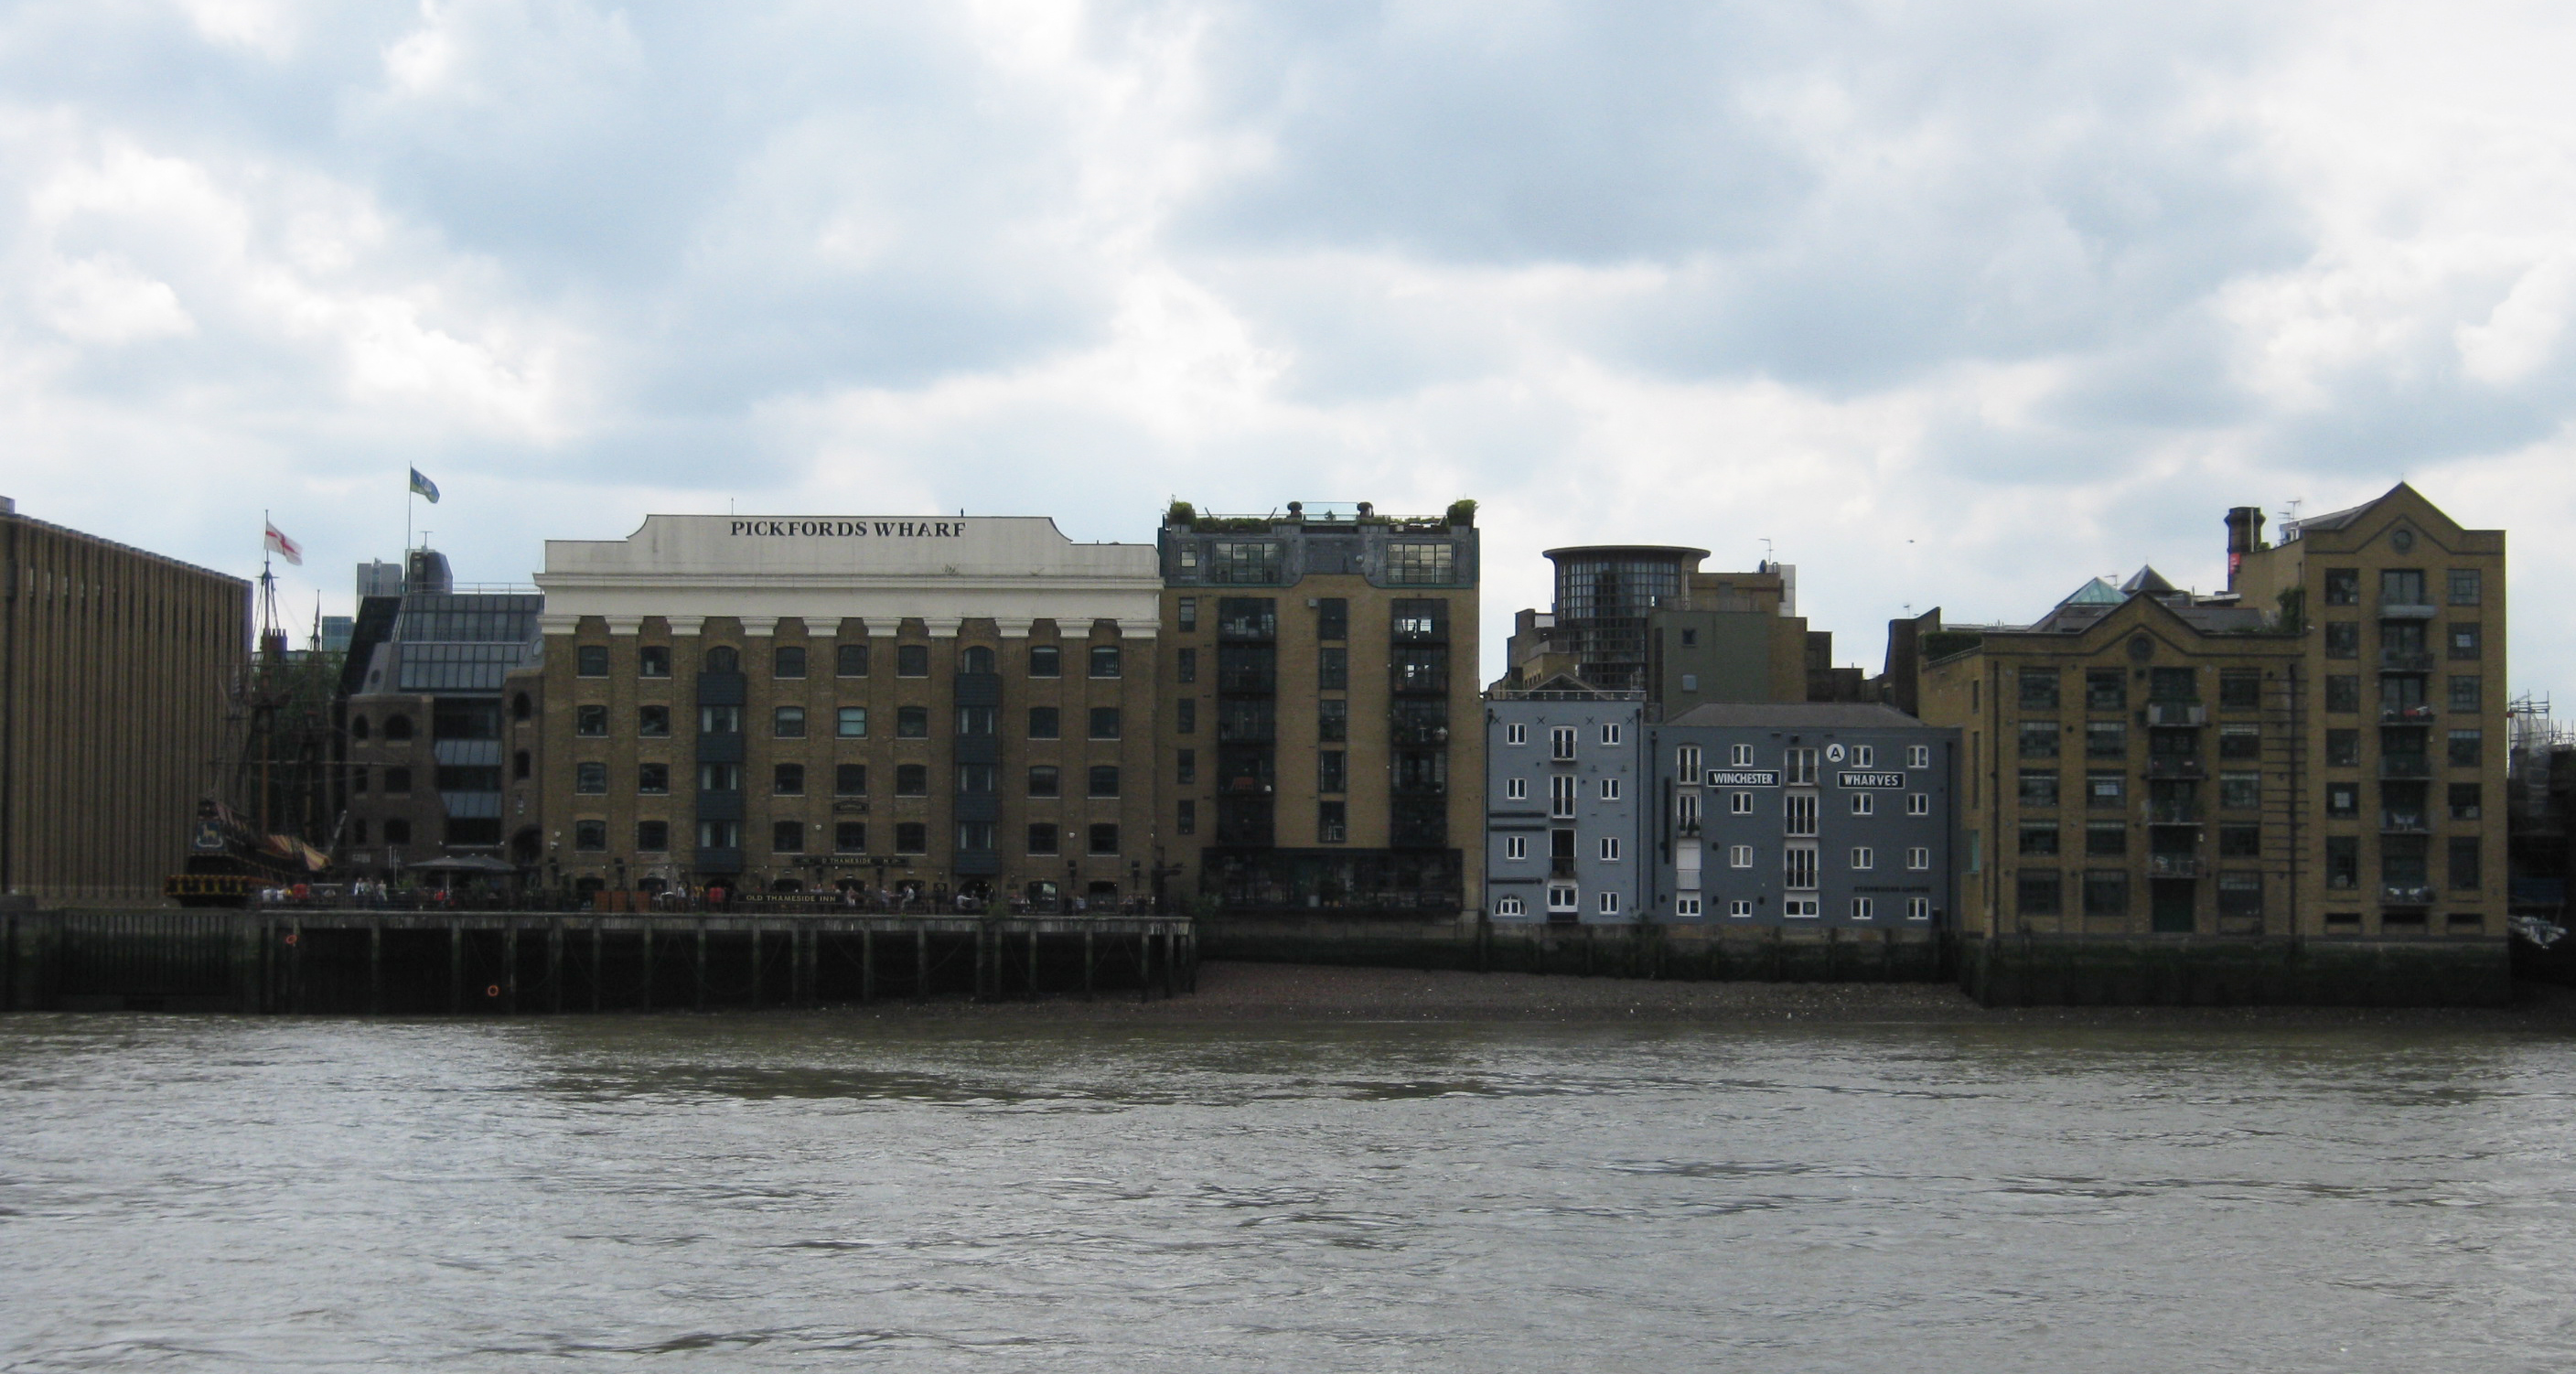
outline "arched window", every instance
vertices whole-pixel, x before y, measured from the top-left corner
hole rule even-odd
[[[390,716],[385,720],[383,730],[384,738],[389,741],[409,741],[413,736],[413,726],[407,715],[398,713]]]
[[[719,646],[708,651],[704,660],[704,671],[729,673],[741,671],[738,650],[727,646]]]
[[[512,706],[513,718],[518,721],[528,721],[532,715],[532,700],[526,692],[520,692],[514,696]]]
[[[352,717],[349,727],[350,736],[354,740],[366,740],[370,737],[371,729],[368,718],[362,715]]]
[[[960,658],[960,671],[966,673],[992,673],[996,671],[994,651],[987,647],[976,646],[965,649]]]

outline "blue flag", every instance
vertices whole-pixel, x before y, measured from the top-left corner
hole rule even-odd
[[[439,491],[435,484],[414,468],[410,470],[410,491],[427,499],[434,504],[439,501]]]

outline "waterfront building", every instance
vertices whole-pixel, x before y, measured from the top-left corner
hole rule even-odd
[[[2225,592],[2195,596],[2145,569],[2118,589],[2096,579],[2030,626],[1918,627],[1916,690],[1924,719],[1962,730],[1968,764],[1962,795],[1962,928],[1969,932],[2501,938],[2504,931],[2504,532],[2466,530],[2403,484],[2369,504],[2288,524],[2278,546],[2262,542],[2260,510],[2229,511],[2229,580]]]
[[[1643,731],[1652,821],[1639,849],[1651,881],[1641,898],[1646,919],[1728,925],[1928,931],[1946,925],[1956,908],[1955,836],[1959,734],[1876,703],[1748,703],[1699,706]]]
[[[653,515],[625,540],[546,542],[543,684],[529,695],[538,718],[545,872],[583,886],[655,888],[681,883],[784,892],[865,885],[942,898],[1019,894],[1048,905],[1072,896],[1103,904],[1149,893],[1163,848],[1155,811],[1160,578],[1151,546],[1072,542],[1046,517],[764,517]]]
[[[1607,545],[1560,548],[1546,552],[1556,568],[1551,610],[1518,612],[1499,689],[1521,690],[1564,677],[1601,690],[1640,692],[1670,715],[1715,702],[1801,701],[1833,697],[1830,633],[1810,631],[1796,611],[1796,568],[1768,562],[1753,572],[1704,572],[1698,567],[1707,550],[1674,546]]]
[[[400,579],[386,577],[382,562],[358,568],[358,606],[342,671],[347,819],[340,835],[339,856],[349,873],[381,881],[412,874],[443,881],[462,876],[495,879],[522,872],[535,862],[537,819],[531,809],[533,764],[524,742],[509,741],[511,723],[527,721],[529,704],[504,690],[510,675],[538,659],[541,596],[532,586],[458,585],[443,553],[425,548],[408,551]]]
[[[1496,923],[1630,923],[1643,918],[1653,862],[1642,819],[1654,805],[1647,769],[1645,692],[1592,688],[1569,676],[1559,676],[1529,688],[1490,690],[1485,707],[1487,750],[1484,912]]]
[[[13,501],[0,497],[0,893],[48,904],[157,905],[167,876],[181,872],[202,798],[223,796],[241,740],[227,709],[245,666],[250,632],[250,586],[246,581],[19,514]]]
[[[1368,502],[1346,510],[1290,502],[1284,515],[1205,517],[1186,504],[1173,505],[1159,532],[1163,624],[1161,760],[1166,772],[1161,822],[1173,877],[1207,909],[1232,911],[1344,909],[1452,914],[1471,909],[1481,864],[1482,766],[1477,694],[1479,545],[1470,501],[1437,516],[1380,516]]]

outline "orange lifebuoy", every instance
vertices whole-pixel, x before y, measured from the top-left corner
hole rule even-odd
[[[501,987],[497,984],[492,984],[487,987],[487,997],[493,997],[497,998],[501,992]]]
[[[298,943],[298,935],[294,933],[289,933],[284,938],[284,944],[292,946]]]

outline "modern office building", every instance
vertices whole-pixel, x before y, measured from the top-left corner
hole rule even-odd
[[[1954,824],[1959,735],[1876,703],[1751,703],[1705,705],[1645,729],[1646,783],[1654,799],[1642,848],[1652,880],[1640,900],[1652,920],[1726,925],[1930,930],[1947,924],[1956,906]]]
[[[2262,512],[2247,507],[2228,512],[2230,585],[2217,595],[2190,594],[2146,569],[2118,589],[2096,579],[2030,626],[1919,627],[1917,690],[1924,719],[1962,730],[1968,766],[1962,792],[1962,928],[1969,932],[2502,937],[2504,929],[2504,533],[2466,530],[2403,484],[2367,505],[2295,522],[2276,546],[2261,542]]]
[[[1809,701],[1820,683],[1831,698],[1830,634],[1810,631],[1796,611],[1796,569],[1769,563],[1753,572],[1701,572],[1705,550],[1670,546],[1614,545],[1559,548],[1546,554],[1555,564],[1555,602],[1550,610],[1523,609],[1516,616],[1500,690],[1528,690],[1564,677],[1603,691],[1638,691],[1670,716],[1712,702]]]
[[[1173,506],[1158,534],[1165,650],[1161,660],[1162,829],[1173,876],[1207,911],[1360,910],[1452,914],[1472,909],[1481,865],[1482,771],[1477,685],[1479,549],[1471,502],[1438,516],[1380,516],[1368,502],[1344,511],[1290,503],[1284,516],[1203,516],[1184,503]]]
[[[683,883],[783,892],[862,884],[940,897],[1018,892],[1045,904],[1073,895],[1104,902],[1149,894],[1165,845],[1155,814],[1161,578],[1150,546],[1074,543],[1044,517],[774,517],[652,515],[627,539],[546,543],[543,688],[529,694],[539,720],[545,872],[577,884],[652,887]]]
[[[0,893],[49,904],[158,905],[165,878],[182,870],[201,799],[224,796],[241,737],[227,713],[246,661],[250,632],[250,585],[243,580],[21,515],[12,500],[0,497]]]
[[[1624,923],[1645,915],[1654,862],[1644,818],[1658,805],[1649,782],[1645,693],[1588,688],[1570,677],[1559,677],[1534,688],[1491,690],[1484,705],[1487,751],[1484,911],[1496,923]]]
[[[507,843],[512,833],[534,830],[526,793],[507,795],[511,762],[505,743],[510,707],[504,684],[513,672],[537,661],[542,597],[532,587],[456,585],[444,554],[425,548],[408,551],[401,581],[384,578],[381,563],[359,565],[359,606],[342,672],[347,820],[340,836],[339,857],[348,871],[375,880],[417,875],[501,877],[525,866],[531,844],[523,835],[514,858]]]

